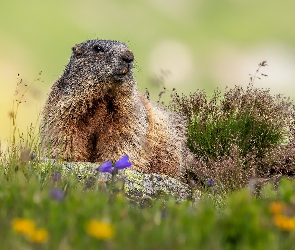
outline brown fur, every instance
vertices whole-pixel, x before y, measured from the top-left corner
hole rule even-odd
[[[75,46],[70,61],[61,77],[53,84],[42,114],[41,134],[45,150],[48,157],[59,158],[72,161],[81,161],[102,162],[110,159],[117,160],[125,154],[129,156],[132,163],[132,168],[147,173],[161,173],[179,179],[183,177],[185,170],[191,159],[189,151],[186,146],[186,137],[185,122],[183,118],[176,114],[168,112],[161,108],[152,104],[136,90],[136,82],[133,77],[132,71],[133,63],[133,55],[126,45],[120,42],[103,40],[91,40]]]

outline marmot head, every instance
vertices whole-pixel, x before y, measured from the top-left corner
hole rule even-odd
[[[73,52],[71,56],[70,61],[65,71],[65,78],[70,80],[77,79],[84,81],[90,80],[97,83],[112,83],[133,82],[133,75],[132,71],[134,58],[133,54],[124,43],[108,40],[89,40],[82,43],[75,45],[72,49]]]
[[[99,103],[106,103],[108,111],[114,111],[120,102],[122,104],[133,102],[131,97],[136,91],[136,83],[132,72],[134,57],[132,53],[125,44],[117,41],[103,40],[89,40],[76,45],[72,49],[73,52],[69,62],[60,78],[53,84],[52,89],[47,101],[53,108],[53,104],[59,107],[64,116],[72,118],[85,117],[81,115],[87,115],[94,110]]]

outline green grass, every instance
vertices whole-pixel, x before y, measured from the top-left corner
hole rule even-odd
[[[86,190],[83,182],[79,182],[75,176],[62,176],[57,180],[52,176],[51,166],[32,161],[17,164],[13,167],[2,162],[0,174],[0,218],[1,222],[0,235],[2,249],[149,249],[288,249],[292,249],[295,236],[294,192],[295,182],[284,179],[280,185],[277,192],[269,185],[263,189],[261,198],[257,199],[248,188],[228,194],[224,202],[224,208],[219,208],[214,205],[214,192],[209,189],[204,194],[201,200],[194,205],[189,201],[177,204],[173,198],[153,202],[151,207],[142,208],[139,204],[130,201],[120,192],[114,196],[110,196],[108,190],[102,189],[98,182],[94,187]],[[44,228],[48,234],[48,239],[39,243],[29,241],[29,236],[25,233],[20,233],[13,229],[12,223],[15,218],[23,218],[34,222],[37,228]],[[286,210],[279,213],[291,218],[293,225],[288,229],[275,225],[273,219],[274,215],[269,209],[274,200],[286,205]],[[106,233],[106,238],[95,238],[86,230],[86,226],[91,220],[106,223],[114,230],[114,234],[108,234],[106,229],[98,224],[96,229]],[[64,194],[64,198],[58,200],[50,195],[53,189],[61,190]]]
[[[272,96],[268,92],[251,87],[246,90],[238,87],[226,92],[222,99],[217,91],[211,100],[203,93],[195,93],[189,97],[173,98],[174,103],[187,117],[190,123],[189,131],[205,153],[198,158],[194,173],[205,182],[210,178],[214,181],[214,185],[192,185],[193,189],[201,189],[201,200],[178,202],[171,196],[145,203],[128,199],[118,185],[109,186],[97,180],[90,187],[74,173],[66,173],[61,166],[41,160],[37,134],[31,126],[26,136],[18,131],[16,115],[19,103],[15,104],[11,117],[12,125],[12,134],[9,148],[0,155],[0,240],[2,249],[294,249],[295,231],[295,182],[288,171],[294,169],[293,152],[294,126],[289,116],[293,117],[293,104],[279,96]],[[258,186],[259,178],[278,174],[269,170],[279,167],[280,173],[286,173],[290,178],[283,178],[279,183]],[[249,155],[254,146],[261,153],[257,155]],[[221,142],[222,147],[211,151],[217,141]],[[288,127],[290,133],[284,133]],[[254,173],[259,170],[264,174]]]

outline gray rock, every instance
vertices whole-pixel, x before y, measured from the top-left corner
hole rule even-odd
[[[195,191],[192,194],[192,190],[189,185],[166,175],[153,173],[151,174],[145,174],[135,170],[127,169],[123,169],[114,177],[116,182],[122,182],[124,191],[127,197],[137,200],[161,198],[167,196],[173,196],[177,201],[192,200],[197,201],[201,195]],[[74,174],[81,180],[85,181],[86,185],[90,186],[97,182],[101,185],[108,185],[112,180],[112,174],[99,172],[97,169],[99,165],[94,163],[84,162],[57,162],[53,160],[46,160],[51,162],[53,166],[57,164],[62,166],[63,171],[68,174]]]

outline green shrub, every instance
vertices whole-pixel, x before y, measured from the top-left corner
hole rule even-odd
[[[189,170],[189,178],[197,182],[199,188],[203,186],[209,179],[213,179],[221,193],[242,188],[253,178],[270,178],[275,175],[282,174],[291,176],[295,175],[295,153],[294,149],[295,143],[295,125],[294,121],[295,115],[294,103],[281,95],[272,95],[269,89],[257,89],[250,83],[247,88],[236,86],[232,89],[226,89],[223,96],[218,88],[210,98],[202,91],[197,91],[187,96],[180,96],[176,93],[172,94],[169,108],[184,115],[188,123],[188,146],[196,157],[195,166]]]
[[[289,135],[289,131],[294,113],[293,107],[291,102],[280,95],[272,96],[268,90],[258,89],[254,87],[250,84],[246,90],[237,86],[234,89],[226,90],[222,98],[220,90],[216,90],[211,98],[208,99],[202,91],[196,92],[187,96],[182,96],[174,95],[171,102],[170,107],[184,114],[188,120],[188,147],[198,156],[207,156],[216,159],[225,155],[229,155],[233,145],[237,145],[241,152],[242,157],[250,153],[254,153],[261,158],[266,150],[287,141]]]

